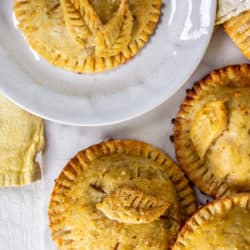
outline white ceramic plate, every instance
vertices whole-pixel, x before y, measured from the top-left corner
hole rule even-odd
[[[0,88],[5,95],[24,108],[29,111],[50,120],[73,125],[103,125],[115,123],[130,119],[152,109],[163,102],[177,91],[191,75],[199,63],[208,45],[213,30],[216,8],[216,0],[164,0],[164,5],[162,9],[162,17],[155,33],[146,46],[134,59],[112,71],[104,73],[79,75],[59,69],[36,57],[29,48],[22,35],[15,27],[13,19],[12,8],[13,1],[3,0],[0,3]]]

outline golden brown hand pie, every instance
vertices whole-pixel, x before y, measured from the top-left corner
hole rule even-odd
[[[232,40],[239,48],[244,55],[249,59],[250,59],[250,16],[250,10],[249,10],[242,13],[237,16],[233,17],[224,24],[224,26],[225,30]]]
[[[250,246],[250,194],[240,194],[213,202],[204,207],[192,216],[187,222],[179,234],[176,242],[172,249],[173,250],[221,250],[232,250],[236,249],[243,250],[249,250]]]
[[[59,249],[101,249],[105,250],[122,249],[158,249],[166,250],[173,244],[180,226],[185,219],[194,212],[196,207],[192,189],[188,186],[188,182],[181,171],[168,156],[151,145],[141,142],[129,140],[110,140],[91,147],[78,153],[66,166],[56,181],[49,208],[50,225],[52,236]]]
[[[24,34],[30,46],[52,64],[71,71],[88,73],[104,71],[115,67],[124,63],[138,52],[145,44],[154,30],[160,15],[161,0],[55,0],[15,0],[14,10],[16,18],[18,22],[18,27]]]
[[[250,65],[242,65],[240,66],[230,66],[211,73],[188,91],[187,96],[181,107],[174,124],[174,139],[176,150],[176,155],[181,167],[187,175],[204,193],[217,197],[224,195],[228,195],[235,192],[250,191]]]

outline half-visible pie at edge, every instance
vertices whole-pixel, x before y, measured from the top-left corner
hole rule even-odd
[[[249,43],[250,35],[250,24],[249,26],[250,20],[250,10],[247,10],[238,15],[234,17],[233,17],[226,22],[224,23],[224,27],[227,34],[229,35],[232,40],[238,47],[245,56],[249,59],[250,59],[250,41]],[[250,1],[249,4],[250,6]]]
[[[174,138],[176,150],[176,156],[181,167],[192,182],[200,188],[206,194],[216,197],[227,195],[236,192],[244,192],[250,190],[250,65],[243,65],[229,66],[211,73],[188,91],[187,96],[181,107],[174,124]]]
[[[135,55],[145,44],[154,30],[160,16],[161,0],[57,0],[15,0],[14,9],[15,15],[18,22],[18,28],[22,31],[31,47],[52,64],[71,71],[88,73],[104,71],[115,67],[124,63]]]
[[[76,249],[80,250],[93,249],[111,250],[116,249],[148,249],[167,250],[173,244],[180,226],[188,216],[194,212],[196,207],[193,192],[182,172],[168,156],[158,149],[146,143],[129,140],[111,140],[90,147],[78,153],[66,166],[56,181],[49,206],[50,227],[53,239],[57,245],[58,249]]]
[[[187,222],[179,234],[176,242],[172,249],[173,250],[237,250],[249,250],[250,246],[250,196],[249,192],[244,194],[239,194],[211,203],[204,207],[192,216]]]

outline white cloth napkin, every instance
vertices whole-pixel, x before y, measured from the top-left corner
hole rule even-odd
[[[218,7],[216,24],[221,24],[230,19],[231,17],[239,15],[242,12],[250,9],[250,0],[218,0]]]

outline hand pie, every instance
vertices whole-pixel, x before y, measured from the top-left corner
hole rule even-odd
[[[227,21],[224,25],[225,30],[232,40],[238,47],[245,56],[249,59],[250,59],[250,16],[250,10],[244,12],[239,15],[234,17]]]
[[[213,202],[204,207],[192,216],[187,222],[180,232],[176,242],[172,250],[215,250],[230,249],[249,250],[250,242],[250,194],[239,194],[231,197]]]
[[[14,9],[15,15],[18,22],[18,27],[24,34],[30,47],[36,51],[52,64],[67,70],[86,73],[99,72],[114,68],[132,58],[145,44],[154,30],[160,16],[161,0],[140,0],[136,1],[130,0],[15,0]]]
[[[176,156],[180,166],[191,180],[205,193],[214,197],[228,195],[235,192],[250,191],[250,65],[242,65],[240,66],[230,66],[211,73],[188,91],[187,96],[181,107],[174,124],[174,139],[176,150]]]
[[[153,249],[166,250],[173,244],[180,226],[186,218],[194,212],[196,207],[192,189],[188,186],[188,182],[181,171],[167,155],[154,147],[145,143],[131,140],[111,140],[90,147],[78,153],[66,166],[56,181],[49,206],[50,227],[53,239],[57,245],[58,249],[100,249],[104,250],[123,249],[135,249],[142,250]]]
[[[38,163],[35,159],[37,154],[44,149],[44,141],[43,120],[32,115],[18,107],[3,96],[0,96],[0,172],[0,186],[4,187],[7,186],[19,186],[28,184],[41,178],[41,171]]]

